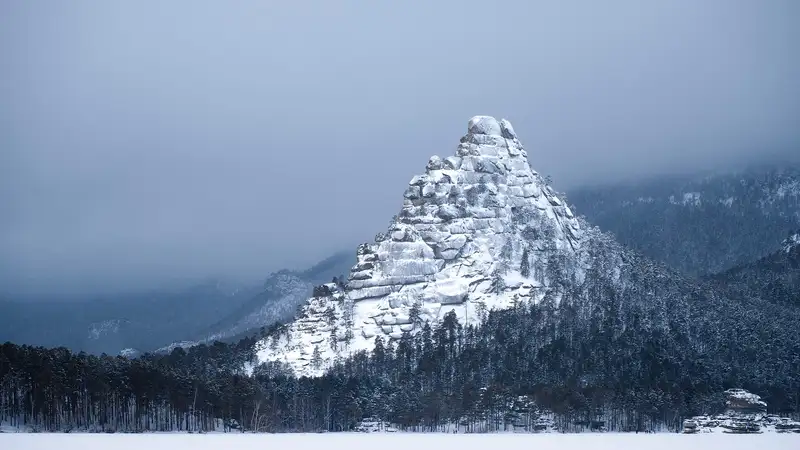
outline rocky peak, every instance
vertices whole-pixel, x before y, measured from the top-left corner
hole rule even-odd
[[[549,260],[576,252],[581,236],[579,221],[538,174],[530,168],[525,151],[510,122],[487,116],[476,116],[471,119],[454,155],[443,158],[434,155],[427,163],[425,172],[412,178],[404,194],[403,206],[387,231],[378,235],[374,243],[358,246],[356,263],[343,290],[327,297],[315,297],[310,300],[299,317],[259,352],[261,360],[282,360],[301,373],[315,373],[330,364],[337,355],[372,348],[376,336],[395,339],[416,331],[424,321],[437,321],[452,310],[463,323],[480,320],[487,310],[508,308],[521,301],[538,301],[552,281],[547,269]]]

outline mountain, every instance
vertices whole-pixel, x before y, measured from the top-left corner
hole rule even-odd
[[[237,307],[226,312],[221,319],[184,340],[178,341],[157,350],[161,352],[168,352],[177,347],[188,347],[217,340],[234,341],[261,328],[266,328],[292,319],[298,309],[312,293],[314,286],[328,282],[347,273],[355,261],[352,252],[339,252],[302,271],[281,270],[270,275],[259,292]]]
[[[756,261],[738,266],[710,277],[713,282],[733,295],[740,297],[754,297],[778,304],[793,306],[800,309],[800,231],[789,235],[782,243],[779,249],[771,254]]]
[[[360,246],[357,251],[358,262],[353,266],[344,290],[329,296],[315,297],[304,308],[299,318],[286,329],[279,343],[275,340],[260,353],[263,360],[284,359],[300,372],[309,369],[312,359],[323,360],[326,367],[339,355],[371,347],[376,335],[398,338],[415,329],[422,320],[440,320],[449,310],[456,310],[462,321],[478,320],[490,309],[510,307],[517,302],[532,299],[540,301],[561,265],[577,262],[582,231],[579,222],[538,174],[530,169],[526,153],[509,122],[479,115],[469,122],[467,135],[463,137],[455,155],[443,159],[434,155],[427,164],[426,173],[413,178],[404,194],[403,207],[386,232],[377,236],[374,244]]]
[[[235,343],[217,342],[132,359],[94,356],[11,344],[0,345],[0,403],[0,420],[49,430],[158,431],[215,429],[221,418],[225,428],[259,431],[340,431],[360,429],[365,422],[411,431],[475,432],[556,430],[665,431],[682,429],[682,418],[724,412],[726,399],[759,396],[758,411],[796,415],[800,409],[800,336],[800,307],[765,294],[751,279],[787,280],[784,261],[793,261],[800,235],[785,240],[776,257],[715,276],[695,278],[672,269],[620,244],[614,237],[576,216],[528,164],[526,155],[509,122],[478,115],[472,119],[454,157],[430,159],[425,173],[411,179],[400,213],[374,243],[361,245],[347,279],[316,285],[294,320],[260,337],[249,336]],[[115,407],[120,402],[137,405],[136,415]],[[53,396],[53,392],[75,392],[73,397]]]
[[[0,301],[0,342],[7,341],[23,344],[70,348],[77,351],[116,354],[124,349],[128,355],[137,350],[152,350],[181,337],[194,334],[249,299],[258,292],[257,288],[247,286],[229,285],[216,280],[209,281],[182,289],[118,295],[83,301]]]
[[[635,183],[587,187],[569,191],[569,201],[588,221],[613,234],[621,243],[687,274],[698,275],[717,273],[741,264],[745,264],[767,255],[777,239],[800,226],[800,163],[787,162],[782,164],[753,166],[743,170],[702,175],[661,177]]]
[[[373,244],[361,244],[347,283],[323,285],[303,308],[295,320],[258,344],[258,357],[264,364],[286,366],[298,374],[317,375],[362,351],[373,352],[386,341],[393,345],[409,340],[423,346],[417,335],[429,325],[436,332],[450,316],[450,332],[479,325],[484,341],[474,352],[490,355],[509,355],[502,368],[525,371],[529,379],[550,379],[557,373],[567,377],[551,381],[560,383],[574,376],[607,381],[626,377],[612,372],[628,367],[645,390],[649,382],[643,375],[642,348],[650,348],[688,370],[727,380],[723,367],[737,367],[736,379],[744,380],[768,365],[773,372],[759,381],[784,386],[791,382],[791,358],[776,360],[760,349],[770,347],[791,355],[799,350],[798,339],[786,330],[800,329],[799,312],[756,298],[734,299],[705,280],[696,281],[621,245],[612,237],[575,215],[537,172],[529,167],[527,155],[509,122],[479,115],[471,120],[454,157],[431,157],[424,174],[416,176],[409,183],[400,212]],[[436,363],[419,360],[417,364],[447,364],[439,357]],[[595,370],[582,366],[594,360]]]

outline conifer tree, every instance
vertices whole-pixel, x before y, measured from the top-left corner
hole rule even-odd
[[[522,276],[526,278],[530,276],[530,266],[529,253],[526,245],[522,253],[522,257],[520,267],[520,272]]]

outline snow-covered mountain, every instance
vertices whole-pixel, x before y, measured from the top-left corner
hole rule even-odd
[[[371,350],[376,336],[395,339],[416,331],[424,321],[437,321],[453,310],[462,323],[478,323],[489,310],[510,308],[519,303],[541,301],[566,274],[580,285],[584,273],[595,265],[584,240],[600,233],[578,220],[541,176],[529,166],[527,155],[510,122],[486,116],[476,116],[469,121],[467,133],[461,140],[454,155],[443,158],[434,155],[427,164],[425,173],[412,178],[405,192],[402,210],[392,221],[387,232],[379,235],[374,243],[361,245],[357,252],[358,260],[344,285],[327,284],[320,294],[310,299],[294,322],[260,343],[260,361],[283,361],[300,373],[317,374],[340,357],[361,350]]]
[[[568,191],[568,200],[588,221],[613,234],[623,244],[685,273],[693,275],[717,273],[741,264],[745,264],[767,255],[774,249],[775,242],[787,233],[800,227],[800,163],[791,159],[780,163],[754,165],[744,169],[704,174],[651,178],[640,182],[578,188]]]

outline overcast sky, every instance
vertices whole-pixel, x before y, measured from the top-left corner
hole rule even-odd
[[[214,275],[253,280],[281,267],[299,267],[373,237],[401,207],[404,187],[433,154],[452,155],[471,115],[488,114],[510,119],[526,148],[533,168],[553,177],[557,189],[672,171],[688,171],[798,148],[800,107],[800,0],[574,1],[288,1],[194,1],[0,2],[0,284],[6,293],[91,292],[150,287],[158,283]]]

